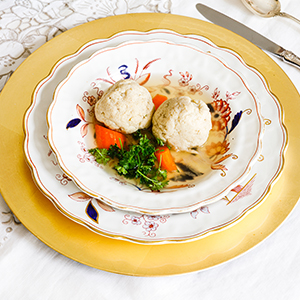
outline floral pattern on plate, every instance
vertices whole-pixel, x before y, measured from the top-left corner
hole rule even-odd
[[[141,243],[163,243],[178,242],[201,238],[218,230],[225,229],[246,215],[262,201],[269,190],[272,183],[279,175],[283,165],[283,155],[286,143],[286,134],[282,121],[282,114],[280,106],[275,97],[269,92],[266,82],[258,72],[244,64],[240,57],[234,52],[223,48],[219,48],[205,38],[194,35],[181,35],[171,31],[161,30],[146,32],[124,32],[116,35],[109,39],[93,41],[83,46],[77,53],[64,58],[55,65],[50,75],[41,82],[33,94],[33,102],[26,114],[24,121],[26,137],[24,147],[26,156],[36,182],[41,190],[65,216],[99,234],[119,239]],[[80,61],[87,58],[96,51],[104,47],[115,46],[129,39],[148,40],[164,38],[179,43],[187,43],[213,53],[224,58],[229,65],[233,65],[246,76],[249,86],[255,89],[257,95],[262,99],[261,108],[264,116],[265,132],[262,144],[262,152],[249,174],[248,179],[236,187],[223,198],[215,203],[203,206],[189,213],[170,215],[165,223],[159,223],[155,231],[155,236],[145,235],[142,226],[134,223],[123,224],[123,220],[129,218],[134,222],[135,218],[139,218],[144,214],[130,213],[112,208],[93,198],[83,193],[75,185],[59,168],[55,158],[46,141],[47,126],[44,117],[52,98],[52,94],[56,86],[67,74],[72,67]],[[91,202],[96,211],[97,218],[86,215],[91,211],[87,208]]]
[[[86,193],[114,207],[142,213],[155,214],[180,213],[194,210],[205,204],[214,202],[226,195],[228,191],[244,179],[260,153],[263,127],[259,101],[245,82],[243,76],[230,67],[220,58],[192,46],[155,40],[147,42],[130,42],[96,52],[88,59],[76,65],[56,88],[53,101],[49,108],[47,117],[49,129],[48,134],[49,143],[55,154],[62,169]],[[200,154],[191,164],[200,164],[196,172],[200,174],[192,182],[183,184],[184,189],[177,188],[177,181],[158,193],[150,192],[134,183],[115,188],[116,184],[110,179],[116,177],[108,168],[98,167],[93,164],[83,164],[79,159],[78,144],[84,149],[95,148],[95,143],[93,126],[88,126],[94,122],[93,117],[84,118],[91,109],[90,105],[82,100],[86,97],[92,99],[98,97],[116,81],[128,78],[135,79],[152,93],[156,92],[165,93],[172,97],[184,94],[200,98],[208,104],[215,115],[219,114],[214,108],[223,110],[226,106],[230,113],[221,117],[223,124],[218,130],[211,130],[209,138],[205,145],[210,152],[221,147],[221,152],[215,150],[213,156],[202,159]],[[84,123],[79,130],[73,130],[82,119]],[[136,188],[148,192],[141,197]],[[206,170],[208,165],[214,172]],[[177,152],[173,151],[175,162]],[[87,162],[93,159],[85,156]],[[197,92],[200,86],[206,87]],[[231,124],[226,123],[231,119]]]

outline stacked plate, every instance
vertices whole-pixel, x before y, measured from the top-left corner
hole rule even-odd
[[[168,30],[156,30],[148,32],[122,32],[108,39],[89,42],[74,54],[63,58],[54,66],[50,74],[37,87],[33,96],[33,101],[25,116],[25,155],[32,169],[35,180],[41,190],[64,215],[102,235],[142,243],[170,243],[196,239],[233,224],[260,203],[281,171],[286,140],[286,132],[282,122],[282,110],[275,97],[271,94],[263,77],[255,70],[246,65],[238,54],[230,50],[218,47],[205,38],[193,35],[182,35]],[[213,139],[207,141],[203,148],[209,158],[209,168],[195,181],[185,181],[157,192],[153,192],[117,176],[98,165],[87,151],[95,146],[93,105],[105,90],[117,81],[128,77],[132,78],[150,90],[158,89],[202,99],[212,108]]]

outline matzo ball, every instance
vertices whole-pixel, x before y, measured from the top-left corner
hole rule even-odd
[[[95,116],[98,121],[103,123],[111,129],[127,134],[133,133],[139,129],[143,129],[149,127],[151,123],[152,116],[154,112],[154,105],[152,101],[152,98],[149,92],[145,87],[141,86],[134,80],[129,79],[127,80],[122,80],[117,82],[107,90],[95,106]]]
[[[201,100],[193,100],[189,97],[185,96],[180,96],[182,97],[171,98],[162,103],[154,114],[152,122],[153,126],[152,130],[155,137],[164,141],[176,150],[186,151],[190,151],[194,148],[203,145],[208,138],[209,132],[212,127],[211,120],[211,116],[208,106]]]

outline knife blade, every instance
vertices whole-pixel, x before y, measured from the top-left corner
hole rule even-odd
[[[248,40],[260,48],[267,51],[271,53],[292,65],[300,67],[300,58],[291,51],[287,50],[270,40],[246,26],[239,22],[211,8],[202,4],[198,3],[196,6],[197,10],[207,19],[216,24],[232,31]]]

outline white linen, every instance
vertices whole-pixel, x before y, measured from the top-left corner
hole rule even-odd
[[[91,268],[73,261],[49,248],[34,236],[13,216],[2,197],[0,195],[0,299],[88,299],[92,298],[101,299],[202,299],[299,299],[300,287],[300,237],[296,236],[300,225],[300,206],[298,205],[279,229],[263,242],[243,255],[231,261],[208,270],[194,273],[169,277],[143,278],[113,274]],[[290,20],[278,17],[270,19],[266,19],[255,16],[244,7],[240,0],[161,0],[84,0],[55,1],[45,0],[1,0],[0,5],[0,90],[19,64],[32,52],[45,42],[61,32],[88,21],[106,16],[134,12],[160,12],[178,14],[205,20],[195,9],[195,3],[200,2],[206,4],[244,23],[287,49],[300,55],[300,25]],[[270,55],[288,75],[296,87],[300,92],[300,70],[281,61]],[[282,0],[282,10],[300,19],[299,0]]]

